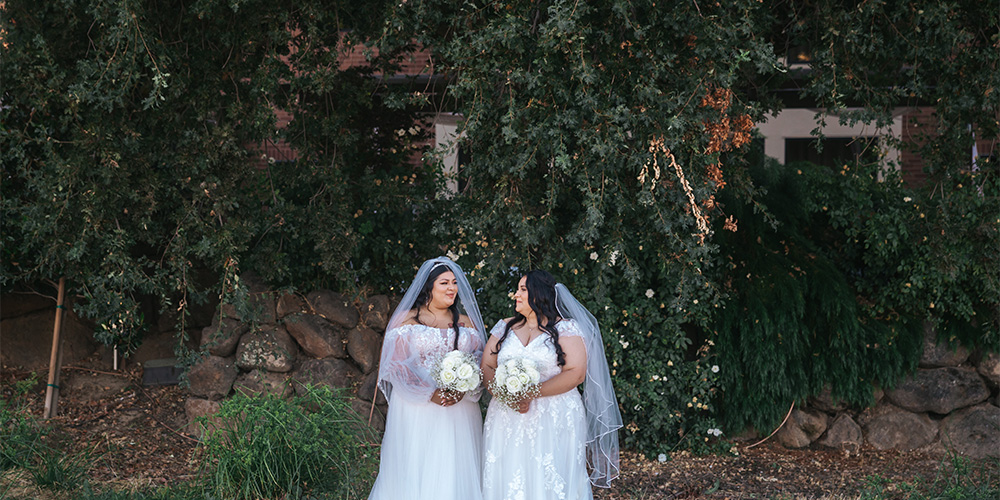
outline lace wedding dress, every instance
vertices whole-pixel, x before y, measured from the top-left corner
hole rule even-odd
[[[490,402],[484,428],[483,500],[571,500],[592,499],[591,485],[586,465],[587,424],[583,402],[579,392],[575,389],[558,395],[538,398],[532,402],[528,413],[521,414],[495,399]],[[547,334],[540,335],[525,345],[511,332],[499,348],[498,365],[513,357],[530,357],[538,364],[541,380],[545,381],[561,372],[554,347]],[[574,320],[565,320],[555,324],[560,336],[582,336]],[[492,329],[491,334],[499,337],[503,335],[505,324],[502,320]]]
[[[482,417],[478,402],[480,392],[469,393],[458,403],[447,408],[428,401],[437,386],[431,377],[431,366],[438,357],[452,350],[454,345],[454,328],[443,329],[422,325],[404,325],[387,331],[383,350],[392,346],[392,355],[382,357],[388,380],[393,385],[382,445],[379,473],[368,500],[477,500],[481,498]],[[481,337],[474,328],[460,327],[459,349],[473,354],[477,361],[481,359],[483,347]]]

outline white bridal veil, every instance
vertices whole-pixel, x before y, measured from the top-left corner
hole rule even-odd
[[[587,461],[591,469],[590,478],[593,485],[600,487],[610,487],[611,481],[619,476],[619,444],[617,430],[622,427],[622,419],[612,384],[606,360],[602,336],[596,319],[569,291],[567,287],[558,282],[555,286],[556,292],[556,306],[561,318],[575,321],[583,337],[587,353],[587,364],[586,377],[583,387],[583,400],[586,411],[588,432],[587,437]]]
[[[456,300],[460,314],[464,314],[470,318],[473,324],[465,326],[476,329],[480,347],[486,344],[485,329],[473,291],[464,273],[458,265],[445,256],[426,261],[422,264],[399,304],[390,318],[383,342],[378,375],[378,387],[390,401],[394,384],[406,386],[397,388],[408,394],[424,400],[428,399],[436,387],[433,383],[427,369],[418,357],[410,354],[406,339],[407,329],[395,330],[405,321],[428,277],[435,268],[445,265],[455,276],[458,287],[458,296]]]

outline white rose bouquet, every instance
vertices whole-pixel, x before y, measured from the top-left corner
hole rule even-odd
[[[478,388],[482,380],[482,374],[480,368],[471,354],[454,349],[437,360],[432,369],[432,376],[440,389],[456,393],[464,393]]]
[[[539,393],[540,375],[535,361],[527,357],[510,358],[499,364],[496,370],[494,379],[489,386],[494,397],[498,399],[512,409],[516,409],[519,402],[527,397],[537,397]]]

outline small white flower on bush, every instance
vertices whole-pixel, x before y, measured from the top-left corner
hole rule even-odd
[[[718,365],[714,365],[710,368],[713,373],[717,373],[721,370],[720,369]]]
[[[717,437],[722,435],[723,434],[721,430],[717,428],[711,428],[713,429],[708,429],[707,434],[712,435]]]
[[[619,256],[619,252],[618,250],[614,250],[611,254],[609,259],[611,267],[612,266],[614,266],[617,260],[618,254]]]
[[[906,197],[904,197],[903,200],[904,202],[908,203],[912,201],[912,198],[908,196]]]
[[[657,458],[660,463],[663,463],[667,461],[667,455],[662,453],[658,455],[658,458]]]
[[[598,255],[597,252],[592,252],[590,255],[590,259],[595,261],[598,259]]]
[[[647,289],[645,293],[646,297],[648,298],[652,298],[655,294],[654,290],[650,289]]]

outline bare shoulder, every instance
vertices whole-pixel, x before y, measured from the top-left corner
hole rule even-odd
[[[462,314],[459,318],[459,326],[462,327],[474,327],[473,323],[471,320],[471,318],[466,315]]]
[[[416,325],[421,324],[417,318],[417,311],[411,310],[406,313],[400,325]]]

